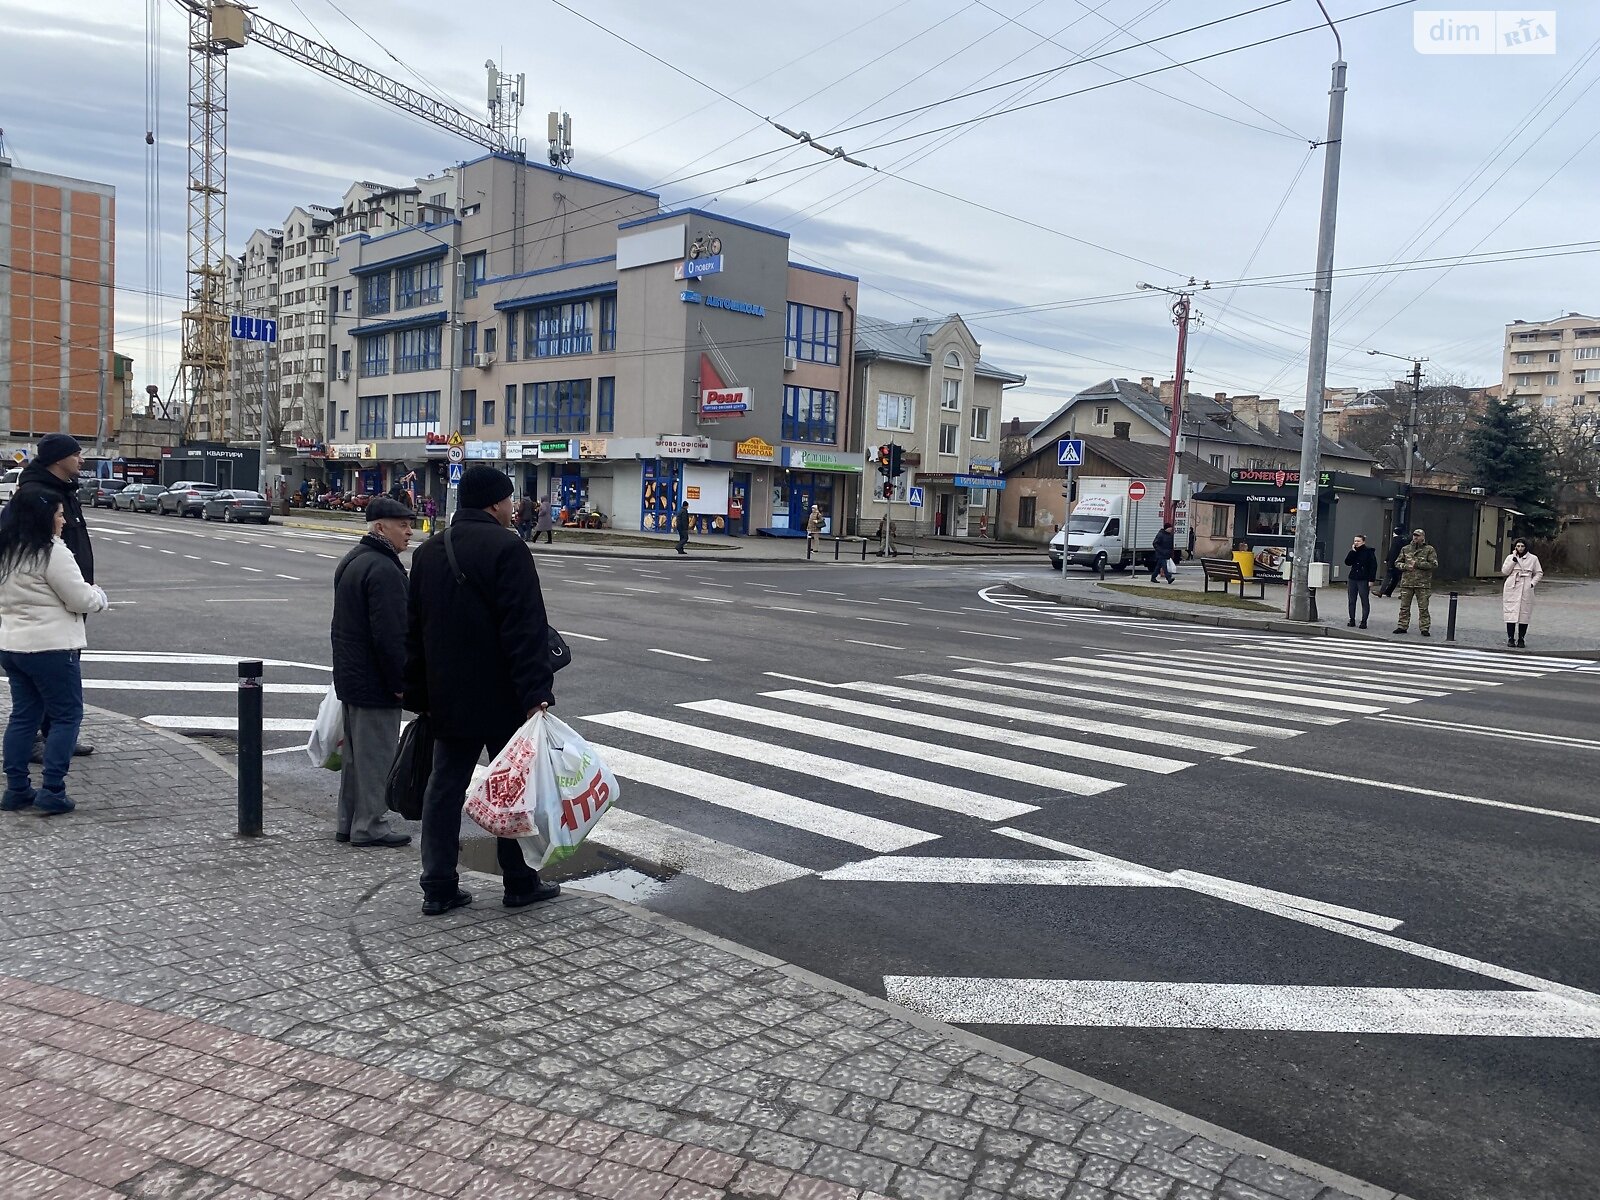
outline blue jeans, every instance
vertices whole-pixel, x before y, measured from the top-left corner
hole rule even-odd
[[[18,795],[32,794],[29,761],[36,735],[46,717],[50,724],[44,747],[43,792],[53,796],[65,795],[65,783],[83,717],[83,699],[79,650],[55,650],[35,652],[0,652],[0,665],[10,681],[12,708],[3,743],[3,759],[8,791]]]

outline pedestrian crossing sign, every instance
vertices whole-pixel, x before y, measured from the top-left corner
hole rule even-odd
[[[463,465],[459,463],[451,463],[448,468],[449,472],[449,485],[454,486],[459,485],[462,479]]]
[[[913,486],[907,488],[907,496],[908,504],[913,507],[922,507],[924,504],[924,489],[919,486]]]
[[[1084,442],[1080,439],[1061,439],[1058,443],[1058,466],[1077,467],[1083,465]]]

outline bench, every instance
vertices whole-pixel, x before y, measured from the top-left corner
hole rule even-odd
[[[1204,574],[1204,591],[1209,593],[1213,580],[1221,582],[1225,594],[1233,582],[1239,583],[1239,595],[1241,599],[1245,598],[1244,589],[1247,583],[1258,586],[1258,596],[1264,600],[1264,581],[1258,578],[1246,578],[1243,574],[1239,563],[1233,559],[1201,558],[1201,564]]]
[[[859,543],[861,548],[861,561],[865,561],[867,544],[869,539],[862,537],[833,536],[826,539],[832,541],[834,545],[834,560],[839,562],[841,543]],[[812,547],[808,545],[807,554],[808,561],[812,556]]]

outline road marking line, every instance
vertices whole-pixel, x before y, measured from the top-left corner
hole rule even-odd
[[[302,554],[306,554],[307,550],[290,547],[284,547],[288,552]]]
[[[1123,669],[1109,670],[1062,664],[1030,662],[1018,665],[1034,670],[1045,670],[1097,680],[1108,680],[1137,685],[1144,689],[1159,691],[1167,690],[1202,694],[1212,698],[1223,696],[1346,713],[1367,714],[1385,711],[1382,706],[1326,699],[1313,696],[1295,696],[1270,693],[1262,690],[1226,687],[1206,682],[1170,678],[1156,667],[1150,667],[1146,673]],[[1105,668],[1113,665],[1097,659],[1085,659],[1081,661]]]
[[[626,592],[648,594],[659,594],[660,589],[625,586],[623,590]]]
[[[1386,673],[1373,669],[1350,669],[1346,666],[1323,665],[1299,660],[1285,661],[1252,651],[1236,654],[1204,651],[1184,650],[1181,661],[1197,663],[1215,663],[1226,669],[1260,672],[1265,667],[1276,677],[1313,682],[1346,685],[1346,691],[1401,691],[1436,696],[1483,687],[1500,686],[1500,681],[1479,681],[1421,675],[1408,669]],[[1169,655],[1152,652],[1136,652],[1134,657],[1166,662],[1173,661]]]
[[[204,602],[211,603],[288,603],[288,598],[209,598]]]
[[[1324,645],[1308,646],[1285,644],[1275,648],[1290,654],[1347,661],[1363,660],[1386,665],[1459,668],[1468,673],[1514,677],[1539,677],[1562,667],[1536,664],[1520,659],[1512,662],[1499,655],[1483,657],[1473,653],[1446,649],[1406,649],[1396,646],[1369,646],[1364,644],[1337,649]],[[1548,660],[1558,664],[1580,660]]]
[[[300,581],[301,578],[290,575],[278,573],[275,577],[292,581]]]
[[[83,689],[143,692],[158,692],[162,691],[232,693],[239,691],[237,682],[83,678],[82,685]],[[266,692],[290,695],[324,695],[328,689],[326,683],[268,683],[263,685]]]
[[[1025,640],[1023,637],[1015,635],[1008,635],[993,633],[988,633],[966,630],[960,630],[959,632],[965,635],[985,637],[1009,640]]]
[[[1448,685],[1460,688],[1497,686],[1523,678],[1538,678],[1549,672],[1523,673],[1504,673],[1470,663],[1443,661],[1419,664],[1409,658],[1392,658],[1373,656],[1348,657],[1318,653],[1304,653],[1295,646],[1262,646],[1258,643],[1240,654],[1249,666],[1268,662],[1276,669],[1280,667],[1305,671],[1319,670],[1335,673],[1343,673],[1351,670],[1384,677],[1423,681],[1437,681],[1440,686]],[[1449,670],[1449,675],[1439,674]]]
[[[1379,779],[1358,777],[1236,757],[1224,760],[1231,763],[1325,779],[1327,780],[1381,788],[1434,798],[1507,809],[1535,815],[1548,816],[1585,823],[1600,824],[1600,817],[1436,790],[1391,782]]]
[[[189,554],[185,554],[184,558],[196,561],[201,561],[200,556],[196,555]]]
[[[755,607],[769,611],[773,611],[812,615],[816,615],[816,610],[810,610],[778,606],[757,606]]]
[[[1076,760],[1087,760],[1159,774],[1173,774],[1194,765],[1190,761],[1100,745],[1096,743],[1028,733],[1014,729],[883,705],[868,703],[837,695],[786,690],[762,693],[763,697],[789,703],[806,705],[894,724],[910,725],[916,728],[1038,751]],[[993,706],[975,703],[967,707],[981,715],[992,715]]]
[[[177,552],[165,548],[161,548],[159,552],[171,555],[175,555]]]
[[[822,681],[775,672],[767,671],[762,674],[771,677],[812,686],[831,688],[839,688],[847,685]]]
[[[841,597],[845,595],[844,593],[819,589],[805,589],[808,593],[834,596]]]
[[[727,598],[720,598],[696,595],[691,595],[690,599],[703,602],[722,604],[731,604],[736,602],[733,599]]]
[[[947,655],[946,658],[955,661],[973,662],[993,666],[1006,666],[1011,664],[1004,663],[993,660],[988,660],[957,655]]]
[[[226,567],[231,566],[231,563],[215,560],[210,560],[211,565],[218,565]]]
[[[1003,679],[1038,686],[1071,689],[1090,692],[1094,698],[1113,695],[1145,701],[1153,699],[1150,687],[1125,687],[1102,683],[1093,684],[1054,677],[1041,677],[1014,670],[984,671],[963,668],[958,670],[959,674],[981,675],[988,679]],[[1334,725],[1342,723],[1348,719],[1316,713],[1292,713],[1280,709],[1230,700],[1227,710],[1231,713],[1264,717],[1279,721],[1290,720],[1301,724]],[[1206,700],[1197,696],[1162,696],[1161,703],[1170,705],[1211,708]],[[1035,667],[1043,664],[1015,663],[994,663],[998,667]],[[1186,713],[1172,713],[1173,717],[1187,722],[1195,719]],[[1293,730],[1292,734],[1300,734],[1303,730]]]
[[[233,717],[151,715],[140,718],[144,723],[156,727],[188,732],[237,732],[237,719]],[[268,732],[310,733],[315,725],[315,719],[263,718],[262,723],[263,730]]]
[[[875,648],[898,651],[903,651],[905,647],[854,639],[845,639],[846,643]],[[845,685],[848,686],[857,686],[855,685]]]
[[[1036,811],[1038,806],[1014,802],[977,791],[931,782],[898,773],[723,732],[712,735],[703,728],[638,713],[625,711],[582,717],[581,721],[590,722],[761,764],[980,819],[1002,820]]]
[[[245,566],[240,566],[242,570],[254,573],[263,573],[262,569]]]
[[[718,700],[683,703],[679,707],[754,724],[764,728],[777,728],[831,741],[976,772],[992,777],[1051,788],[1079,795],[1099,794],[1122,786],[1116,782],[953,747],[807,717],[783,711]]]
[[[594,749],[615,774],[639,783],[659,787],[730,810],[829,839],[861,846],[882,852],[903,849],[937,839],[938,835],[766,788],[616,748],[594,744]]]
[[[119,652],[87,650],[82,652],[82,662],[160,665],[222,665],[233,666],[240,660],[238,655],[191,654],[185,653],[171,654],[159,652],[127,651]],[[264,666],[293,668],[327,672],[331,672],[331,667],[321,664],[288,660],[262,659]]]
[[[1592,1038],[1600,1035],[1600,1012],[1560,997],[1519,991],[1276,985],[885,976],[886,998],[944,1022],[1122,1028],[1177,1028],[1455,1036]]]
[[[906,627],[910,623],[897,620],[859,616],[851,619],[863,622],[886,624],[902,627]]]
[[[730,845],[621,809],[611,809],[589,839],[614,850],[639,857],[673,871],[680,871],[736,893],[746,893],[813,874],[810,870],[771,857]]]
[[[1140,876],[1106,864],[1080,861],[899,856],[895,855],[849,863],[835,869],[819,873],[820,879],[836,881],[981,885],[1116,886],[1146,887],[1159,886]]]
[[[1164,652],[1135,652],[1129,655],[1076,656],[1059,658],[1054,661],[1102,667],[1112,667],[1156,675],[1162,678],[1194,679],[1206,683],[1213,681],[1261,688],[1261,698],[1276,699],[1280,693],[1309,696],[1348,697],[1352,690],[1349,686],[1319,684],[1274,674],[1263,677],[1263,673],[1240,670],[1233,671],[1201,666],[1191,669],[1183,665],[1187,656]],[[1437,698],[1449,694],[1440,691],[1383,687],[1363,689],[1364,693],[1370,691],[1393,703],[1411,703],[1423,698]]]
[[[894,598],[882,597],[877,598],[883,602],[902,604],[921,607],[921,602]]]
[[[319,552],[316,556],[325,559],[334,559],[338,556]]]
[[[1381,714],[1368,719],[1390,723],[1412,725],[1433,729],[1557,746],[1568,746],[1584,749],[1600,749],[1600,740],[1541,733],[1533,731],[1484,726],[1397,714]]]
[[[568,631],[563,631],[563,636],[569,638],[574,638],[599,642],[605,642],[610,639],[602,636],[579,633]]]
[[[647,648],[647,652],[656,653],[662,655],[704,663],[712,661],[708,658],[702,657],[689,654],[662,649],[654,648]]]

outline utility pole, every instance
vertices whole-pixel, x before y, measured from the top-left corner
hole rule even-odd
[[[1408,357],[1377,350],[1369,350],[1368,355],[1380,355],[1410,362],[1412,366],[1410,395],[1408,402],[1408,414],[1405,432],[1405,485],[1404,508],[1397,515],[1396,527],[1401,527],[1409,524],[1409,507],[1418,447],[1418,409],[1423,369],[1422,364],[1430,360],[1424,357]]]
[[[1162,288],[1141,282],[1137,285],[1140,289],[1163,291],[1178,298],[1172,306],[1173,322],[1178,329],[1173,398],[1170,408],[1168,456],[1165,480],[1165,489],[1160,510],[1163,522],[1176,523],[1178,480],[1177,464],[1186,391],[1186,362],[1188,330],[1191,320],[1199,320],[1191,311],[1193,291]],[[1196,281],[1192,277],[1189,284],[1194,285]]]
[[[1288,613],[1290,621],[1310,621],[1312,598],[1309,586],[1309,573],[1316,543],[1320,448],[1331,310],[1331,295],[1347,66],[1342,56],[1342,40],[1322,1],[1317,1],[1336,40],[1337,56],[1332,72],[1317,255],[1317,266],[1310,343],[1296,523]]]

